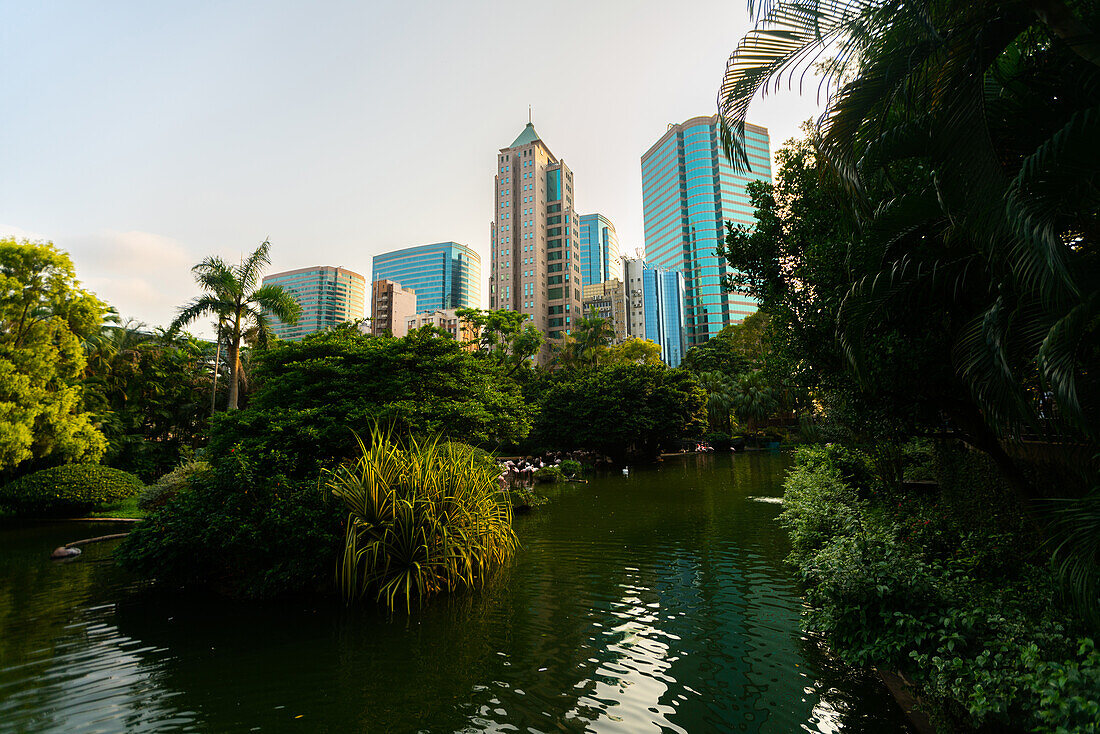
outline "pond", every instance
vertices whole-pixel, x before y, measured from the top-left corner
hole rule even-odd
[[[63,542],[117,531],[105,524],[50,523],[0,529],[0,732],[278,731],[325,732],[505,731],[688,732],[861,732],[878,734],[908,731],[888,692],[871,678],[831,661],[798,630],[802,601],[784,561],[788,538],[775,520],[781,508],[774,500],[789,460],[784,454],[751,454],[674,457],[660,466],[598,476],[586,485],[557,485],[545,491],[551,503],[515,521],[522,546],[513,563],[483,592],[432,603],[419,613],[390,619],[373,609],[348,610],[335,603],[248,604],[146,588],[111,564],[111,542],[89,546],[77,563],[51,563],[47,554]]]

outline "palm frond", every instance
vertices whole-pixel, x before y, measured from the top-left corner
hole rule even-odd
[[[253,291],[260,282],[263,267],[270,265],[270,242],[265,239],[242,263],[235,271],[235,279],[240,285],[242,292],[247,293]]]

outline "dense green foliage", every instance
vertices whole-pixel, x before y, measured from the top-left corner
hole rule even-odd
[[[565,476],[562,470],[559,466],[551,465],[537,469],[533,474],[534,481],[540,483],[555,483],[563,481]]]
[[[487,310],[466,308],[457,310],[457,316],[472,327],[478,335],[477,343],[480,349],[487,358],[505,369],[507,374],[512,374],[534,356],[538,354],[544,342],[544,336],[532,323],[524,323],[529,319],[528,315],[509,310]]]
[[[87,360],[83,382],[86,401],[109,444],[102,463],[133,472],[148,482],[169,470],[203,442],[210,408],[211,374],[209,366],[210,348],[193,337],[140,330],[136,324],[107,325],[84,341]]]
[[[358,444],[352,429],[375,424],[393,428],[394,435],[439,434],[492,445],[525,437],[532,411],[523,404],[518,387],[501,376],[502,368],[455,343],[422,330],[402,339],[366,337],[343,329],[314,335],[298,343],[282,343],[256,355],[256,390],[245,409],[220,414],[213,420],[207,454],[210,470],[193,476],[185,489],[130,534],[117,553],[125,566],[172,584],[208,584],[233,595],[262,598],[291,593],[329,589],[341,550],[343,508],[320,487],[320,472],[355,456]],[[481,471],[500,473],[484,451],[465,450]]]
[[[138,493],[145,487],[139,478],[127,472],[103,466],[88,464],[69,464],[38,471],[0,487],[0,507],[19,516],[73,516],[126,499]]]
[[[460,443],[411,440],[403,446],[376,430],[371,434],[369,447],[360,442],[360,459],[326,474],[325,486],[344,504],[348,517],[340,579],[344,595],[348,601],[369,596],[393,610],[402,605],[409,612],[414,600],[419,603],[432,595],[479,587],[491,571],[512,555],[518,543],[511,527],[511,507],[498,486],[499,467]]]
[[[143,510],[157,509],[165,505],[181,492],[189,488],[191,482],[194,477],[210,469],[209,463],[201,460],[190,460],[182,463],[171,471],[158,479],[155,484],[148,486],[137,500],[137,506]]]
[[[832,447],[802,450],[785,486],[783,520],[792,531],[792,561],[798,566],[810,604],[806,624],[825,635],[831,649],[852,663],[897,670],[913,681],[943,728],[984,726],[996,731],[1095,732],[1100,720],[1100,658],[1080,619],[1059,602],[1057,583],[1034,537],[991,466],[972,452],[945,449],[936,464],[942,492],[921,497],[892,490],[871,473],[872,459],[855,451]]]
[[[300,342],[286,342],[256,356],[255,380],[259,385],[246,408],[233,415],[219,415],[208,449],[214,456],[223,455],[237,441],[252,455],[291,453],[301,464],[294,470],[302,475],[330,461],[351,458],[357,446],[352,429],[377,422],[401,435],[438,435],[488,447],[521,441],[529,431],[532,409],[523,402],[517,386],[502,374],[505,368],[464,349],[456,342],[422,330],[403,338],[370,337],[348,332],[329,332],[313,335]]]
[[[542,446],[563,449],[583,448],[596,450],[615,457],[633,456],[653,458],[664,445],[678,442],[681,438],[702,436],[706,425],[706,395],[691,374],[683,370],[671,370],[662,366],[622,365],[559,375],[540,394],[540,409],[533,440]]]
[[[326,499],[315,474],[307,479],[295,475],[296,460],[287,453],[251,454],[234,445],[223,455],[211,458],[211,470],[192,476],[184,490],[134,528],[115,551],[120,563],[133,571],[172,586],[206,586],[235,597],[268,598],[303,592],[323,592],[330,589],[340,547],[342,510]]]
[[[83,391],[79,382],[86,363],[79,339],[95,331],[107,309],[95,296],[79,287],[70,258],[50,243],[40,244],[0,238],[0,481],[45,466],[71,462],[97,461],[106,450],[106,442],[83,403]]]

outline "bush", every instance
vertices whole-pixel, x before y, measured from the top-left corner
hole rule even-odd
[[[576,478],[582,471],[582,466],[580,462],[570,459],[561,461],[560,468],[566,478]]]
[[[534,481],[540,483],[557,483],[564,480],[564,475],[561,468],[555,465],[551,465],[536,470],[533,474]]]
[[[170,501],[180,492],[187,488],[191,479],[199,473],[209,470],[210,466],[208,462],[200,460],[191,460],[181,464],[146,489],[137,500],[137,504],[140,509],[147,510],[156,509],[162,507]]]
[[[348,600],[369,596],[393,610],[401,604],[409,612],[414,598],[418,602],[434,594],[482,586],[488,573],[512,555],[518,542],[511,527],[511,506],[498,486],[499,466],[487,466],[479,455],[461,444],[411,440],[403,446],[374,430],[369,448],[360,443],[362,455],[355,463],[327,473],[326,487],[342,502],[348,514],[343,559],[340,569],[342,591]]]
[[[209,471],[193,474],[188,481],[188,488],[136,526],[115,551],[116,559],[126,568],[173,586],[206,586],[233,597],[260,599],[294,594],[332,591],[332,576],[339,554],[343,513],[336,503],[327,500],[316,476],[304,478],[288,475],[297,457],[273,452],[250,456],[235,445],[224,456],[211,459]]]
[[[852,664],[898,670],[911,680],[943,730],[982,728],[989,731],[1096,732],[1100,702],[1100,659],[1081,622],[1057,602],[1057,586],[1050,569],[1015,521],[976,525],[968,519],[969,504],[959,516],[955,507],[939,499],[876,491],[866,500],[843,474],[861,476],[866,467],[860,453],[838,447],[799,451],[797,467],[787,477],[783,519],[792,532],[792,561],[797,564],[809,604],[806,626],[825,635],[832,650]],[[990,516],[1011,516],[990,505],[985,510]]]
[[[30,516],[53,516],[78,515],[105,505],[118,502],[139,493],[144,485],[137,477],[127,472],[94,464],[70,464],[42,470],[28,475],[0,489],[0,504],[15,515]]]

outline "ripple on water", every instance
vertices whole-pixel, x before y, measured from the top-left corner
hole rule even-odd
[[[73,535],[70,527],[0,535],[0,732],[180,731],[403,731],[788,732],[793,731],[904,732],[894,710],[883,707],[881,690],[824,658],[798,631],[802,603],[782,560],[789,551],[773,504],[753,500],[776,492],[783,456],[670,461],[658,471],[640,470],[554,490],[553,503],[516,523],[522,546],[515,560],[483,593],[437,602],[418,614],[390,619],[372,610],[345,611],[338,605],[236,605],[221,601],[131,594],[132,582],[108,562],[107,548],[92,546],[79,563],[52,566],[44,556]]]

